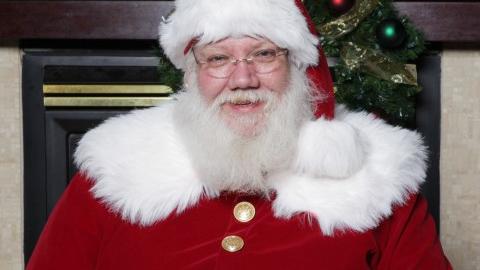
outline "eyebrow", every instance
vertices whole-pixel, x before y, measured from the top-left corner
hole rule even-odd
[[[220,45],[213,43],[209,44],[207,44],[199,46],[199,47],[201,51],[195,50],[196,51],[200,53],[201,53],[205,51],[210,52],[208,51],[223,50],[227,50],[231,48],[231,47],[224,45]],[[254,50],[266,45],[271,43],[269,41],[261,41],[250,47]],[[275,44],[272,43],[274,46]]]

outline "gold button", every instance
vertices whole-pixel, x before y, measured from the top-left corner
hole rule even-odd
[[[242,238],[234,235],[235,236],[229,236],[225,237],[222,241],[222,245],[223,249],[229,252],[236,252],[243,248],[244,244],[244,242]]]
[[[247,222],[253,219],[255,215],[255,208],[251,203],[247,202],[239,202],[234,208],[234,215],[237,220],[241,222]]]

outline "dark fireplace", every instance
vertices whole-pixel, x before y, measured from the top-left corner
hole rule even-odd
[[[78,141],[86,131],[97,125],[107,118],[138,108],[144,108],[168,99],[170,89],[160,84],[157,68],[156,45],[150,42],[119,42],[35,41],[23,45],[24,49],[22,78],[23,86],[24,160],[24,237],[25,263],[29,259],[41,231],[50,213],[70,180],[77,171],[71,160]]]
[[[24,171],[24,225],[25,263],[28,261],[43,227],[51,211],[76,170],[72,162],[72,155],[78,141],[85,132],[107,118],[138,108],[147,107],[167,99],[169,90],[160,85],[154,44],[147,42],[91,42],[87,44],[74,41],[52,43],[38,41],[24,44],[23,71]],[[425,90],[417,97],[416,114],[416,127],[425,137],[430,150],[430,164],[427,183],[422,187],[422,191],[427,198],[432,213],[438,224],[439,218],[439,160],[440,126],[440,57],[438,51],[432,49],[419,58],[417,64],[419,81]]]

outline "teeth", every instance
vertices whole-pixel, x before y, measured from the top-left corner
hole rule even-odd
[[[240,102],[234,103],[237,105],[246,105],[251,103],[247,101],[248,102]]]
[[[259,100],[252,101],[248,100],[235,100],[231,102],[236,105],[245,105],[259,102]]]

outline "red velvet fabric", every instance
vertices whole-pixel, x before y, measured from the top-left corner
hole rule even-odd
[[[318,89],[320,98],[316,101],[314,115],[316,118],[325,117],[325,119],[331,120],[334,118],[335,110],[335,104],[334,87],[326,56],[320,44],[318,46],[319,58],[317,66],[311,66],[307,68],[307,76]],[[319,36],[315,25],[305,6],[302,2],[302,0],[295,0],[296,5],[305,18],[310,32],[315,35]]]
[[[180,214],[173,214],[165,220],[148,227],[142,227],[125,222],[89,194],[91,182],[78,174],[72,181],[50,217],[26,270],[76,270],[189,269],[324,269],[347,270],[378,269],[402,270],[409,269],[452,269],[444,255],[436,234],[433,220],[427,212],[425,200],[420,196],[412,196],[406,205],[396,208],[393,216],[385,221],[376,229],[362,233],[348,232],[338,232],[332,237],[322,235],[318,226],[311,223],[305,214],[300,214],[288,220],[275,218],[271,209],[271,201],[257,197],[242,196],[234,194],[224,195],[212,200],[203,199],[194,207]],[[233,215],[233,208],[239,201],[247,201],[255,205],[256,215],[252,221],[244,223],[237,221]],[[232,253],[222,250],[221,240],[227,235],[237,235],[244,239],[245,245],[240,251]]]

